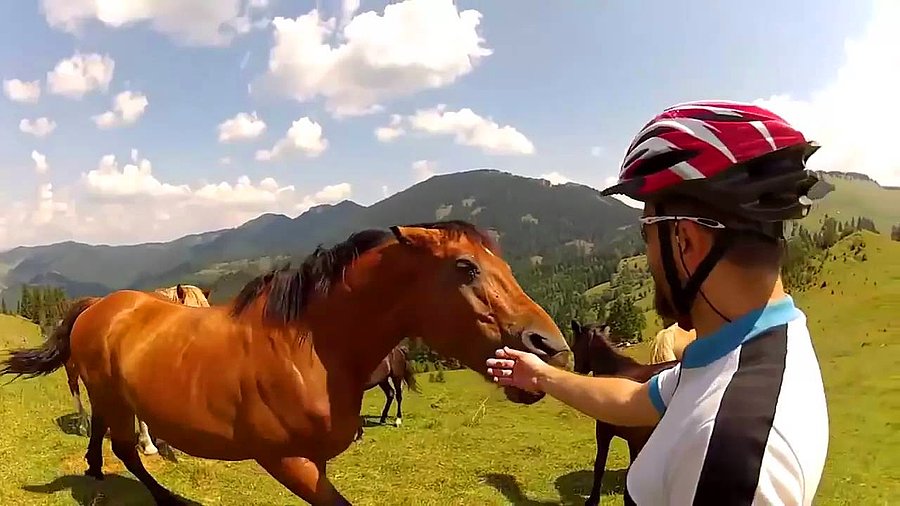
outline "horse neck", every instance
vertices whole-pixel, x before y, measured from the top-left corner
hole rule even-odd
[[[348,271],[344,282],[335,286],[329,295],[314,302],[309,306],[308,317],[309,330],[313,337],[317,353],[324,358],[328,357],[338,362],[361,383],[365,383],[378,366],[392,351],[408,333],[402,315],[407,312],[403,307],[405,284],[403,279],[397,279],[398,273],[388,273],[386,269],[380,269],[376,259],[368,262],[360,262]],[[359,276],[351,269],[366,269]]]
[[[592,372],[596,375],[609,375],[618,373],[627,367],[638,363],[631,358],[617,352],[609,341],[601,337],[597,337],[592,342],[590,348]]]

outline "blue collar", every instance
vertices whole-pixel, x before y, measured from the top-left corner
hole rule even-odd
[[[763,307],[752,311],[729,323],[722,326],[709,336],[696,339],[686,347],[683,354],[682,367],[691,368],[703,367],[723,357],[742,344],[754,338],[770,328],[785,324],[803,315],[801,311],[795,306],[791,297],[787,294],[784,298],[769,303]]]

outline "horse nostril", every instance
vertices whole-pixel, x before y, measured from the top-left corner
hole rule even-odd
[[[558,350],[555,350],[550,344],[548,339],[542,335],[534,332],[525,332],[522,337],[523,343],[529,351],[540,356],[548,357],[556,354]]]

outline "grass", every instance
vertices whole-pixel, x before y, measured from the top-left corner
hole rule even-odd
[[[590,487],[594,448],[592,421],[550,398],[528,407],[507,403],[500,392],[469,371],[445,372],[446,383],[432,383],[420,374],[421,394],[405,393],[403,427],[367,426],[364,439],[329,464],[329,476],[355,505],[506,504],[581,504]],[[817,495],[817,505],[853,504],[886,505],[900,497],[900,348],[900,332],[896,316],[900,311],[900,243],[892,243],[880,235],[860,234],[865,243],[866,262],[851,249],[852,237],[839,244],[823,273],[827,286],[795,295],[798,304],[807,314],[826,385],[831,429],[827,467]],[[86,504],[94,497],[98,486],[83,476],[86,438],[62,431],[72,410],[62,371],[45,378],[17,382],[0,388],[0,504]],[[144,457],[145,465],[165,485],[202,504],[280,505],[301,503],[253,464],[205,461],[180,455],[177,465],[157,457]],[[101,487],[110,504],[152,504],[148,495],[112,455],[106,442],[106,468],[113,474]],[[627,453],[621,441],[615,439],[607,467],[603,504],[621,504]],[[14,317],[0,317],[0,348],[38,341],[34,326]],[[375,417],[385,402],[376,388],[366,395],[363,413]]]
[[[831,216],[842,222],[861,216],[871,218],[874,222],[879,233],[890,236],[892,226],[900,223],[900,208],[897,204],[897,199],[900,195],[900,190],[884,188],[874,182],[831,174],[826,174],[825,179],[830,183],[835,185],[835,190],[813,206],[809,215],[799,223],[811,230],[819,230],[826,215]]]

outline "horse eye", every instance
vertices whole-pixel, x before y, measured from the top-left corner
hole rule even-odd
[[[459,272],[461,272],[464,277],[466,284],[474,282],[480,274],[480,270],[476,264],[470,260],[466,259],[458,259],[456,262],[456,267]]]

